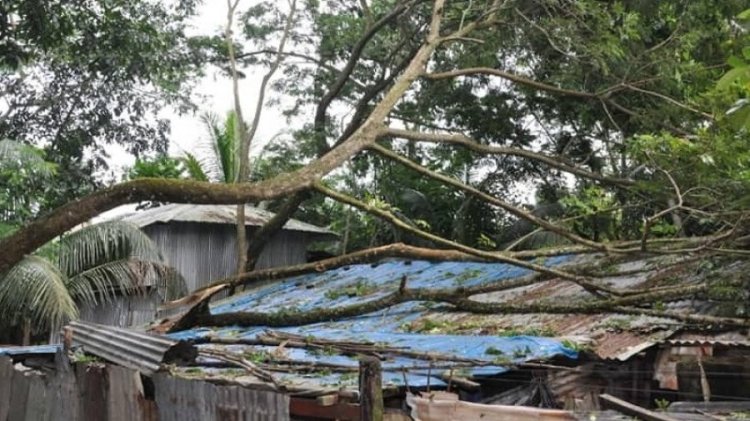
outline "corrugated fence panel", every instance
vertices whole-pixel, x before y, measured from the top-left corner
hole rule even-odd
[[[164,374],[156,374],[154,378],[156,397],[160,421],[192,421],[215,420],[240,421],[254,421],[289,420],[289,396],[271,391],[257,390],[235,386],[218,386],[208,382],[175,378]]]
[[[108,386],[109,386],[107,395],[108,417],[108,421],[130,421],[136,419],[146,421],[157,419],[157,412],[154,404],[145,400],[140,374],[136,371],[122,367],[110,365],[107,368]]]
[[[17,421],[22,421],[27,420],[26,416],[26,412],[30,380],[25,373],[20,371],[14,370],[11,379],[11,390],[9,406],[8,420]]]
[[[3,356],[0,356],[0,421],[4,421],[8,420],[8,416],[10,404],[11,392],[13,373],[13,363],[11,358]]]

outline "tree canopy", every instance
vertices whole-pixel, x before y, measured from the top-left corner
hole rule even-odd
[[[614,290],[577,271],[546,267],[528,257],[570,253],[599,253],[612,258],[658,254],[746,255],[748,164],[748,44],[746,1],[576,1],[521,0],[330,1],[229,3],[229,31],[193,42],[215,48],[200,56],[237,80],[250,70],[265,70],[253,120],[246,123],[235,104],[238,162],[248,159],[249,143],[260,123],[266,85],[298,130],[282,142],[273,142],[251,170],[241,164],[236,184],[212,184],[205,181],[143,178],[69,195],[78,198],[31,221],[1,242],[0,272],[10,270],[27,254],[78,223],[121,204],[140,201],[241,204],[269,200],[278,215],[249,239],[248,271],[265,240],[297,212],[310,222],[331,224],[342,231],[342,252],[397,242],[459,253],[465,257],[508,263],[576,283],[599,297],[602,305],[645,292]],[[71,149],[100,151],[110,141],[122,142],[135,154],[151,148],[163,152],[162,132],[147,124],[110,138],[100,126],[94,133],[76,126],[93,123],[86,106],[101,94],[105,118],[119,109],[128,118],[181,97],[180,83],[194,69],[191,43],[181,35],[182,10],[155,5],[140,12],[123,0],[124,14],[96,9],[96,24],[125,18],[120,35],[136,45],[106,63],[118,85],[76,94],[75,106],[52,112],[62,137],[39,138],[60,172],[66,171]],[[98,82],[100,60],[114,52],[95,49],[71,58],[69,42],[78,46],[78,36],[38,38],[33,32],[10,32],[2,41],[9,44],[22,35],[33,49],[6,54],[8,79],[22,90],[39,88],[22,77],[27,62],[46,68],[61,63],[80,72],[84,56],[93,61]],[[153,102],[135,104],[142,96],[129,96],[123,109],[110,101],[124,90],[151,88]],[[638,309],[670,316],[646,300]],[[668,297],[696,294],[694,289],[675,289]],[[157,31],[130,23],[163,22]],[[16,126],[31,130],[35,125],[18,116]],[[19,9],[6,13],[8,22],[25,13]],[[87,86],[85,75],[75,74],[76,86]],[[23,138],[23,132],[8,129],[8,138]],[[9,105],[9,117],[21,113]]]

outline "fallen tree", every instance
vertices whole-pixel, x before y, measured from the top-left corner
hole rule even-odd
[[[222,326],[232,324],[279,326],[317,322],[373,312],[406,301],[432,301],[444,303],[454,310],[481,313],[594,313],[609,310],[659,315],[691,322],[746,327],[746,319],[674,314],[645,306],[707,292],[707,284],[662,288],[651,291],[613,288],[582,268],[545,266],[527,258],[575,253],[602,253],[608,260],[658,255],[710,256],[723,254],[744,255],[747,232],[745,209],[721,209],[722,192],[714,185],[680,189],[680,180],[693,180],[684,174],[691,169],[665,169],[653,152],[665,147],[648,143],[631,153],[622,139],[635,134],[620,127],[625,123],[634,125],[653,117],[631,109],[634,100],[648,98],[641,109],[650,110],[654,103],[694,116],[681,128],[660,120],[647,128],[665,127],[670,136],[684,135],[689,128],[718,124],[711,115],[670,96],[642,88],[657,77],[639,73],[640,80],[614,82],[595,90],[583,89],[565,78],[566,88],[506,70],[472,66],[463,68],[463,63],[447,60],[452,55],[473,59],[472,49],[498,42],[493,33],[508,20],[504,1],[483,1],[468,5],[436,0],[432,2],[407,2],[399,4],[368,24],[329,87],[320,96],[312,126],[317,157],[302,168],[261,181],[224,185],[179,180],[143,179],[120,184],[94,192],[34,220],[0,242],[0,273],[6,272],[28,254],[59,235],[101,213],[123,204],[142,201],[207,204],[236,204],[273,199],[287,199],[279,214],[251,238],[249,268],[262,246],[310,196],[325,197],[397,227],[400,231],[428,241],[442,249],[413,248],[397,245],[354,253],[324,262],[285,269],[249,272],[220,282],[200,293],[193,311],[176,326],[182,328],[198,323]],[[313,270],[323,270],[341,265],[394,256],[435,260],[477,260],[507,264],[531,270],[540,279],[557,278],[577,284],[597,297],[590,302],[564,305],[535,303],[521,305],[480,303],[470,298],[478,291],[461,289],[433,291],[403,287],[380,299],[357,306],[321,310],[302,314],[254,314],[211,315],[207,306],[215,292],[257,280],[277,279]],[[476,139],[451,127],[440,127],[440,121],[410,123],[402,106],[438,83],[457,84],[462,81],[498,77],[507,88],[531,93],[522,101],[581,103],[601,114],[598,123],[619,131],[600,140],[611,161],[609,171],[588,166],[590,156],[571,158],[566,154],[569,144],[550,153],[536,151],[530,146],[493,146],[488,139]],[[393,146],[397,142],[460,146],[480,156],[526,160],[550,172],[565,172],[589,187],[608,186],[608,196],[644,198],[649,204],[638,236],[630,236],[628,241],[591,235],[560,219],[539,215],[466,180],[422,164]],[[501,252],[464,244],[446,235],[438,235],[395,212],[390,205],[358,198],[327,185],[326,177],[354,159],[376,155],[475,200],[492,205],[509,216],[566,239],[566,246],[531,251]],[[400,57],[389,57],[389,64],[378,79],[367,85],[353,80],[354,69],[363,63],[368,44],[399,18],[406,28]],[[335,98],[342,98],[352,84],[362,89],[351,117],[338,138],[327,139],[330,122],[329,109]],[[674,215],[701,228],[687,238],[662,234],[672,228],[682,233],[682,227],[658,226]],[[594,220],[603,210],[596,208],[583,216]],[[640,190],[640,177],[657,184]],[[504,288],[535,280],[525,279],[494,288]],[[660,227],[663,238],[652,238],[656,227]],[[393,121],[401,121],[407,128],[398,128]],[[491,56],[498,52],[489,50],[481,52]]]

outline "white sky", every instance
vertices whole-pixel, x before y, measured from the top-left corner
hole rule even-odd
[[[180,156],[185,152],[196,153],[201,142],[207,140],[208,135],[200,117],[202,113],[209,111],[220,116],[224,115],[233,108],[232,78],[224,76],[214,69],[208,69],[206,76],[198,81],[195,93],[200,100],[196,101],[198,110],[194,113],[180,115],[174,109],[164,109],[160,117],[171,120],[171,131],[169,155]],[[192,28],[189,35],[214,35],[223,31],[226,23],[226,2],[219,0],[204,0],[191,24]],[[288,131],[290,125],[282,115],[278,106],[270,106],[266,105],[254,141],[251,154],[259,152],[262,146],[279,133]],[[252,69],[242,69],[247,76],[240,81],[241,104],[245,121],[251,120],[255,110],[257,96],[264,69],[253,72]],[[118,178],[130,167],[134,164],[135,158],[120,147],[114,145],[109,151],[111,158],[111,169],[116,173]],[[100,221],[134,211],[137,205],[124,205],[101,215],[94,220]],[[241,0],[239,12],[258,2],[255,0]],[[269,88],[266,99],[273,99],[274,94]]]
[[[174,109],[164,109],[160,116],[171,121],[170,156],[179,156],[186,152],[196,153],[198,145],[209,137],[200,118],[201,114],[209,111],[220,116],[224,115],[233,108],[232,80],[214,69],[209,68],[206,75],[198,81],[195,91],[198,110],[194,113],[180,115]],[[226,2],[219,0],[206,0],[199,8],[196,16],[191,23],[190,35],[214,35],[223,31],[226,23]],[[266,142],[281,132],[287,131],[289,125],[282,115],[278,106],[273,107],[265,105],[251,153],[259,151]],[[256,99],[264,69],[255,70],[246,68],[241,70],[247,75],[240,83],[241,104],[245,120],[250,122],[255,111]],[[135,158],[120,148],[115,147],[110,152],[112,159],[112,169],[119,174],[133,165]],[[239,12],[256,3],[256,0],[241,0]],[[273,99],[274,93],[269,88],[266,99]]]

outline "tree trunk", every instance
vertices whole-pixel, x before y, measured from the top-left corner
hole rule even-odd
[[[31,322],[28,318],[24,318],[22,324],[22,335],[23,333],[22,342],[22,346],[29,346],[31,343],[31,335],[32,331]]]
[[[253,233],[247,242],[248,246],[245,253],[246,258],[240,274],[244,272],[249,272],[253,270],[262,251],[267,243],[287,222],[302,203],[310,197],[309,192],[304,191],[297,193],[287,200],[271,219]]]

